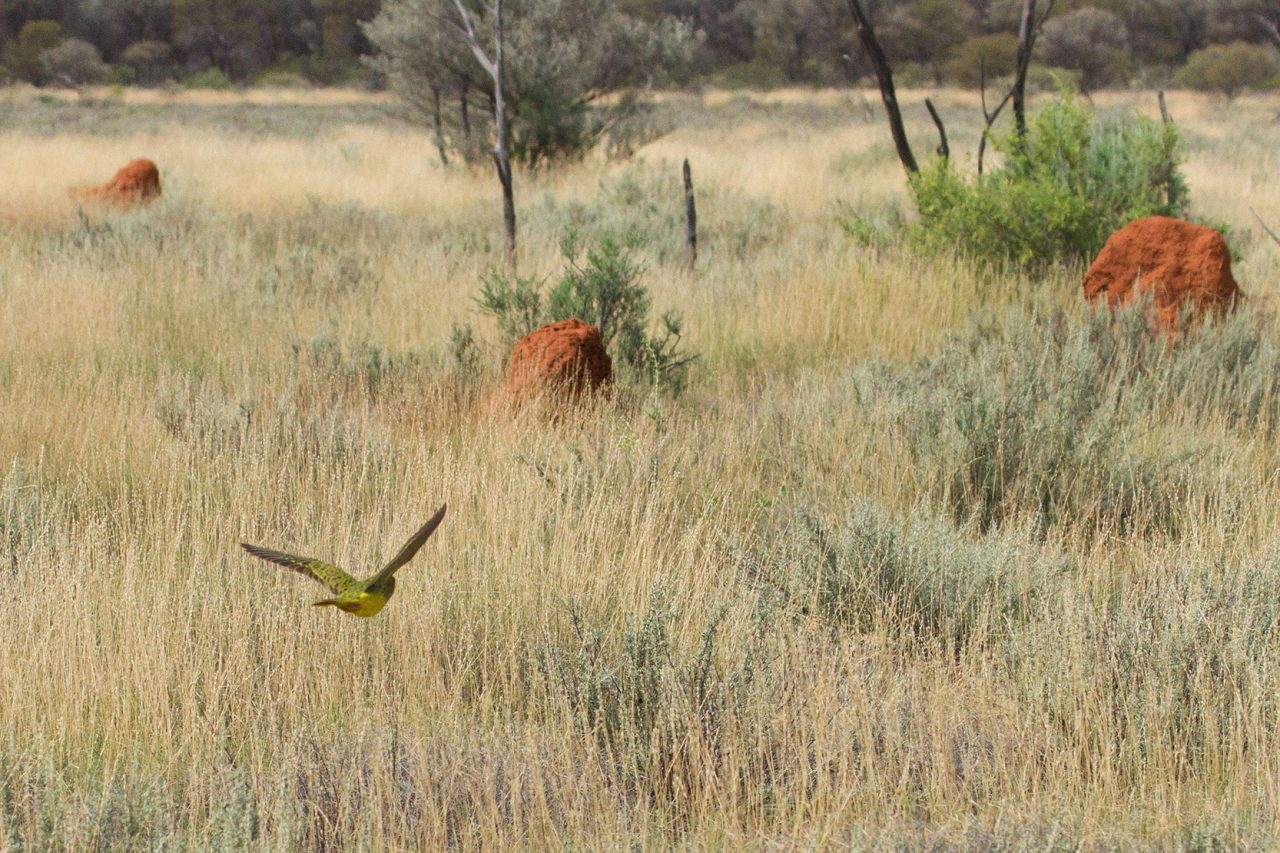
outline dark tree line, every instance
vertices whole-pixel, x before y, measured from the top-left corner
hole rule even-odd
[[[213,73],[212,79],[253,83],[273,74],[318,83],[373,81],[379,76],[359,59],[372,50],[360,24],[378,16],[381,0],[1,0],[0,5],[0,62],[8,77],[39,83],[56,82],[57,70],[40,55],[70,39],[76,42],[59,56],[64,76],[99,73],[118,82],[154,83]],[[1069,70],[1082,89],[1169,77],[1198,51],[1210,46],[1245,43],[1280,48],[1280,0],[1062,0],[1044,30],[1040,62]],[[841,0],[616,0],[617,11],[639,21],[679,20],[698,34],[689,76],[733,85],[832,84],[867,79],[873,71]],[[1013,71],[1021,0],[866,0],[863,4],[903,85],[976,84],[979,65],[995,76]]]

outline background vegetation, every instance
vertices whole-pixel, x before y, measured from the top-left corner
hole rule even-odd
[[[10,0],[0,7],[0,63],[11,78],[41,84],[78,80],[49,70],[40,55],[71,38],[95,48],[93,57],[80,48],[82,71],[102,62],[101,77],[114,82],[154,85],[169,81],[216,88],[231,83],[286,85],[349,83],[382,86],[384,69],[363,66],[359,59],[374,49],[361,23],[375,20],[383,6],[380,0],[147,0],[122,4],[88,0]],[[584,17],[579,13],[594,0],[520,0],[512,6],[514,17],[536,19],[559,50],[576,29],[635,27],[686,27],[699,36],[692,60],[682,71],[686,79],[710,80],[720,85],[836,84],[857,81],[868,73],[845,4],[837,0],[622,0]],[[1043,61],[1070,74],[1085,90],[1132,83],[1165,85],[1201,49],[1238,42],[1280,45],[1280,3],[1275,0],[1061,0],[1042,43]],[[974,84],[980,57],[986,56],[994,74],[1011,65],[1007,40],[1016,33],[1020,0],[868,0],[867,6],[901,81],[918,85]],[[1248,86],[1273,85],[1276,70],[1250,65]],[[386,7],[431,6],[436,0],[393,0]],[[597,49],[613,43],[603,38],[594,41]],[[1191,87],[1204,77],[1193,75],[1185,81]],[[447,37],[446,25],[434,28]]]

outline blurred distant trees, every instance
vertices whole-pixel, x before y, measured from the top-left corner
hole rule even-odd
[[[1079,72],[1079,88],[1086,93],[1108,85],[1125,83],[1131,68],[1127,28],[1122,18],[1115,13],[1093,6],[1085,6],[1050,20],[1045,24],[1040,43],[1041,56],[1048,65]]]
[[[362,27],[402,0],[0,0],[0,76],[42,85],[53,83],[39,55],[73,37],[96,47],[113,81],[151,85],[204,75],[239,83],[272,82],[382,84],[384,66],[360,61],[377,50]],[[731,85],[837,84],[866,79],[871,70],[856,39],[845,4],[836,0],[611,0],[608,13],[649,27],[679,24],[682,32],[691,33],[688,71],[692,78]],[[1280,52],[1280,0],[1059,0],[1036,62],[1069,70],[1085,89],[1143,81],[1163,84],[1180,79],[1178,72],[1198,50],[1240,42]],[[1008,72],[1007,39],[1016,33],[1022,0],[863,0],[898,79],[905,85],[975,84],[979,75],[975,62],[985,62],[990,76]],[[457,110],[460,100],[442,91],[442,110]],[[66,55],[88,58],[82,47],[72,47]],[[438,39],[438,33],[422,33],[427,43]]]
[[[1230,98],[1249,88],[1273,88],[1280,73],[1280,61],[1270,47],[1242,42],[1234,42],[1227,45],[1214,45],[1195,52],[1178,74],[1178,79],[1184,85],[1195,90],[1219,92]]]
[[[39,56],[45,77],[55,82],[73,87],[77,87],[100,82],[107,75],[107,67],[103,62],[99,51],[94,45],[77,38],[70,38],[63,41],[56,46],[42,51]]]

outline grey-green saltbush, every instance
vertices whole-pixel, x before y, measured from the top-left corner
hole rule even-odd
[[[1118,533],[1177,533],[1197,508],[1228,507],[1234,498],[1226,468],[1230,442],[1243,435],[1273,430],[1280,419],[1280,351],[1245,310],[1221,323],[1192,330],[1177,344],[1151,337],[1141,307],[1076,319],[1049,308],[1015,309],[1002,323],[984,315],[950,338],[938,353],[900,371],[864,365],[854,372],[854,391],[871,417],[886,421],[901,435],[934,496],[958,522],[975,522],[981,530],[1015,519],[1030,519],[1040,528],[1103,530]],[[1154,435],[1155,424],[1177,421],[1179,429]]]
[[[869,499],[862,499],[842,518],[830,522],[805,509],[798,510],[789,548],[799,549],[771,562],[775,585],[784,588],[788,599],[828,623],[861,632],[872,631],[886,619],[912,637],[956,649],[976,639],[1004,637],[1030,614],[1037,602],[1050,593],[1055,577],[1072,572],[1073,564],[1066,556],[1044,548],[1027,529],[1015,529],[981,536],[921,508],[902,521],[895,520],[884,507]]]

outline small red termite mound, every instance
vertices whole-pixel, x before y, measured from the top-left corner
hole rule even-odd
[[[1110,309],[1128,303],[1141,295],[1151,294],[1152,314],[1149,318],[1153,332],[1177,333],[1181,316],[1186,311],[1191,320],[1197,320],[1211,312],[1222,315],[1232,308],[1242,295],[1232,275],[1230,253],[1223,236],[1213,229],[1169,217],[1155,216],[1134,220],[1113,234],[1087,272],[1082,286],[1085,297],[1095,303],[1105,298]]]
[[[71,195],[76,201],[127,207],[148,203],[161,196],[161,188],[158,168],[151,160],[140,158],[132,161],[118,171],[111,181],[101,186],[71,190]]]
[[[612,380],[612,365],[597,328],[575,318],[542,326],[520,340],[514,347],[509,361],[504,389],[507,399],[521,401],[545,394],[554,394],[573,399],[599,390]]]

